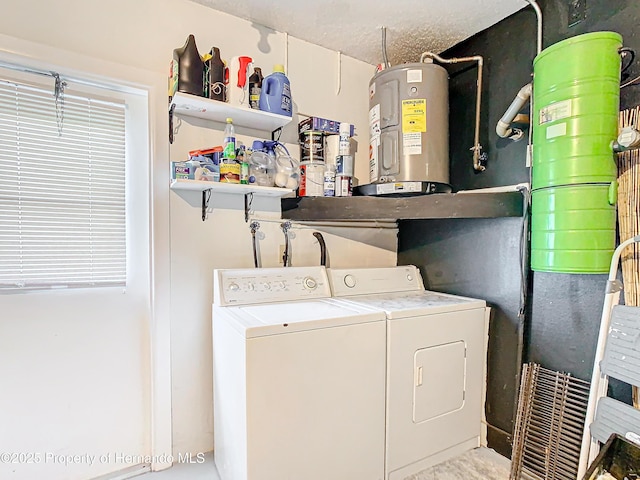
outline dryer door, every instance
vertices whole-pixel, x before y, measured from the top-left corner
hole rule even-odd
[[[415,423],[424,422],[459,410],[464,407],[465,389],[466,345],[464,341],[460,340],[455,342],[428,347],[416,351],[414,359],[414,400],[413,419]]]
[[[482,423],[484,368],[486,357],[485,308],[475,309],[387,320],[388,328],[386,472],[387,480],[399,480],[479,445]]]

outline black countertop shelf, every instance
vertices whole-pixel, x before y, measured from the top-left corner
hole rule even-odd
[[[344,197],[316,197],[282,198],[282,219],[301,221],[390,221],[420,219],[483,218],[516,217],[523,215],[523,195],[519,192],[487,192],[483,193],[442,193],[405,197],[382,197],[366,196]]]

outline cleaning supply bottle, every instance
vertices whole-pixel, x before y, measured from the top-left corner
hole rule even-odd
[[[232,118],[227,118],[224,133],[224,148],[222,158],[228,160],[236,160],[236,145],[235,130],[232,122]]]
[[[231,59],[229,69],[229,79],[227,91],[227,101],[233,105],[247,107],[249,106],[249,89],[248,80],[250,75],[249,73],[252,66],[252,58],[248,56],[238,56]]]
[[[208,88],[208,98],[214,99],[220,101],[226,101],[225,80],[225,65],[221,57],[219,48],[213,47],[210,52],[210,57],[206,64],[207,71],[205,80]]]
[[[260,110],[287,116],[292,116],[292,103],[290,83],[284,72],[284,66],[279,64],[275,64],[273,73],[264,78],[262,85],[262,89],[260,94],[259,105]]]
[[[204,66],[202,59],[198,52],[194,35],[190,34],[182,48],[174,49],[170,72],[169,95],[171,98],[177,91],[200,96],[204,94],[203,82]]]
[[[248,160],[246,154],[246,147],[243,145],[239,145],[236,156],[236,160],[240,165],[240,184],[249,184],[249,165]]]
[[[249,91],[250,107],[255,109],[259,109],[259,102],[260,94],[262,86],[263,78],[262,73],[260,67],[255,67],[253,74],[249,78]]]

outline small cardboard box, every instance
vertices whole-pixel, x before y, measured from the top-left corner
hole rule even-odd
[[[171,162],[172,168],[172,179],[189,179],[193,180],[195,178],[194,175],[196,170],[199,165],[194,162],[186,162]]]
[[[333,120],[324,119],[319,117],[309,117],[298,123],[298,130],[299,134],[308,131],[314,131],[323,132],[326,134],[339,134],[340,122]],[[351,124],[350,136],[354,137],[354,125]]]

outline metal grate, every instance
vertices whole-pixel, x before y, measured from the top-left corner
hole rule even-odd
[[[510,480],[576,480],[583,430],[589,393],[589,383],[566,374],[546,369],[534,363],[530,363],[523,366],[514,437]]]

